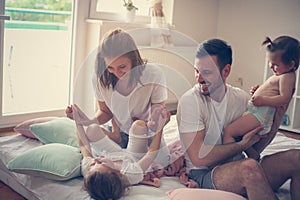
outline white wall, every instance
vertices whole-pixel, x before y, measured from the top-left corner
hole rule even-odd
[[[177,30],[190,36],[199,42],[212,38],[217,37],[225,40],[231,44],[234,52],[234,61],[229,83],[240,87],[249,92],[250,87],[255,84],[261,84],[263,79],[265,60],[265,53],[264,48],[261,48],[261,43],[265,36],[269,36],[273,39],[280,35],[286,34],[295,37],[300,40],[300,28],[298,22],[300,18],[300,0],[174,0],[172,22]]]
[[[298,0],[246,0],[220,0],[219,9],[218,25],[217,36],[230,42],[234,51],[234,61],[232,71],[229,82],[242,88],[247,91],[255,84],[260,84],[263,82],[263,78],[265,63],[265,49],[261,47],[261,42],[264,40],[265,36],[269,36],[273,39],[280,35],[290,35],[300,40],[300,29],[299,25],[300,13],[300,1]],[[242,78],[243,85],[240,85],[239,78]]]
[[[217,32],[218,8],[219,0],[174,0],[173,11],[172,23],[175,27],[176,30],[188,35],[194,39],[199,42],[216,36]]]
[[[265,36],[269,36],[274,39],[277,36],[285,34],[293,36],[300,40],[300,29],[298,23],[300,16],[300,0],[173,0],[165,0],[164,8],[168,22],[174,24],[176,30],[189,36],[199,42],[212,38],[218,37],[227,41],[232,45],[234,53],[234,58],[232,72],[229,81],[229,83],[240,87],[246,91],[249,91],[250,87],[255,84],[261,84],[263,79],[265,60],[265,51],[260,45]]]

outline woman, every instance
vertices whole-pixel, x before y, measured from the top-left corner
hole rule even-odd
[[[158,66],[145,63],[142,59],[133,38],[127,33],[120,29],[115,29],[105,35],[98,48],[98,52],[96,62],[96,72],[93,78],[93,83],[95,91],[95,95],[97,100],[98,110],[94,119],[84,118],[81,123],[85,126],[95,123],[101,125],[112,119],[113,125],[113,131],[103,131],[107,136],[124,148],[127,148],[129,130],[135,120],[148,121],[150,114],[155,106],[165,107],[164,102],[167,98],[166,80],[162,71]],[[168,165],[169,157],[168,148],[166,147],[164,139],[162,137],[161,145],[161,149],[156,161],[164,166]],[[67,116],[72,118],[72,108],[67,109]],[[157,130],[154,124],[149,129],[154,132]]]

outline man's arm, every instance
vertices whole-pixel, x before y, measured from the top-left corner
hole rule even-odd
[[[249,148],[261,138],[256,133],[263,127],[259,126],[251,131],[245,135],[241,141],[228,144],[217,145],[208,145],[204,144],[205,130],[198,131],[197,133],[187,133],[181,134],[182,141],[186,148],[189,156],[193,164],[198,167],[205,166],[213,166],[220,162],[221,162]]]

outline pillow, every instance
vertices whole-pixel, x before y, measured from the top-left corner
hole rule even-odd
[[[8,169],[14,172],[30,175],[43,177],[48,179],[62,181],[70,179],[81,175],[80,169],[80,165],[82,156],[78,148],[73,147],[68,145],[54,143],[36,147],[25,152],[15,158],[8,163]]]
[[[229,192],[218,190],[207,189],[185,188],[179,188],[171,191],[167,192],[168,197],[172,200],[180,200],[184,199],[195,200],[210,200],[214,199],[223,200],[246,200],[245,198],[237,194]]]
[[[27,120],[17,125],[14,129],[14,131],[19,133],[27,137],[31,138],[35,138],[35,137],[29,129],[29,126],[33,124],[41,123],[49,121],[58,118],[56,117],[42,117],[38,118],[35,118]]]
[[[76,132],[76,126],[74,121],[66,117],[60,117],[47,122],[36,124],[34,124],[30,125],[30,130],[37,139],[46,144],[54,143],[58,143],[70,145],[74,147],[79,147]]]

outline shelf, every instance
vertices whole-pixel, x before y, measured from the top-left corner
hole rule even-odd
[[[300,134],[300,128],[296,129],[297,128],[292,128],[289,126],[281,126],[280,125],[279,130],[282,130],[291,132],[295,133]]]

